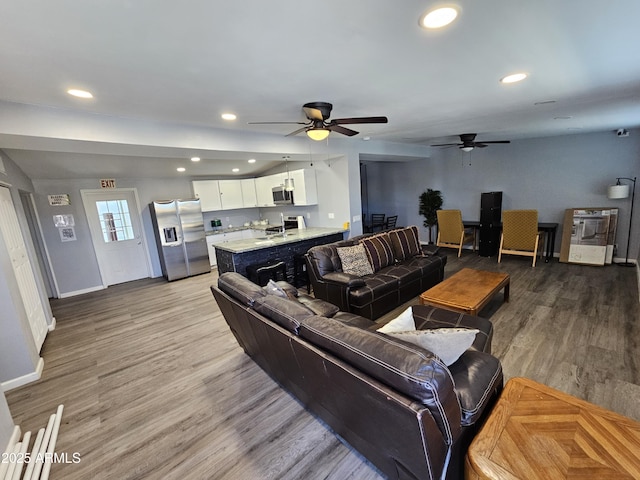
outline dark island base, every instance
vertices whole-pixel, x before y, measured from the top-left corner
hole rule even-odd
[[[283,261],[286,263],[288,280],[291,282],[294,275],[294,263],[293,259],[295,255],[306,253],[311,247],[331,243],[342,240],[344,237],[343,233],[336,233],[330,235],[303,240],[292,243],[277,245],[240,253],[234,253],[216,248],[216,255],[219,274],[220,273],[235,271],[247,277],[246,267],[253,264],[268,263]]]

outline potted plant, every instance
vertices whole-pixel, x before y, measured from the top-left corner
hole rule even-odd
[[[437,210],[441,209],[443,202],[442,195],[439,190],[428,189],[420,195],[419,214],[424,216],[425,218],[423,225],[428,228],[429,236],[429,244],[432,244],[432,227],[437,224]]]

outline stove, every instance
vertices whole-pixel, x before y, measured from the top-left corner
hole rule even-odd
[[[298,227],[297,217],[287,217],[284,222],[284,226],[285,230],[297,229]],[[276,225],[265,228],[265,232],[267,235],[281,233],[282,231],[282,225]]]

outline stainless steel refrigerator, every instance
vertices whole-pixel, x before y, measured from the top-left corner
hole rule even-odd
[[[207,249],[203,218],[199,199],[189,199],[185,200],[177,200],[155,201],[150,204],[150,209],[163,275],[170,281],[208,272],[211,270]]]

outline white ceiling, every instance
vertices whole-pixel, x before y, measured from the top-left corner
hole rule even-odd
[[[426,31],[417,26],[420,15],[438,3],[429,1],[349,0],[244,0],[240,1],[96,0],[5,0],[0,3],[0,100],[168,123],[287,135],[296,125],[247,125],[256,121],[303,121],[302,104],[313,101],[330,101],[334,106],[331,118],[386,115],[390,122],[385,125],[352,125],[361,133],[350,141],[369,136],[376,140],[426,145],[454,141],[459,133],[476,132],[479,140],[516,139],[639,127],[640,123],[640,1],[636,0],[483,0],[460,0],[461,14],[454,24],[440,31]],[[65,162],[72,173],[77,157],[25,146],[7,152],[28,173],[39,167],[38,177],[46,176],[46,165]],[[501,85],[498,79],[517,70],[529,73],[529,78],[519,84]],[[98,156],[117,175],[119,164],[127,165],[127,156]],[[64,93],[72,87],[90,90],[95,98],[85,102]],[[222,112],[233,111],[239,118],[230,124],[219,117]],[[246,162],[245,158],[225,158],[232,162]],[[96,145],[95,156],[104,153]],[[181,157],[175,151],[165,157]],[[211,170],[198,174],[217,174]]]

